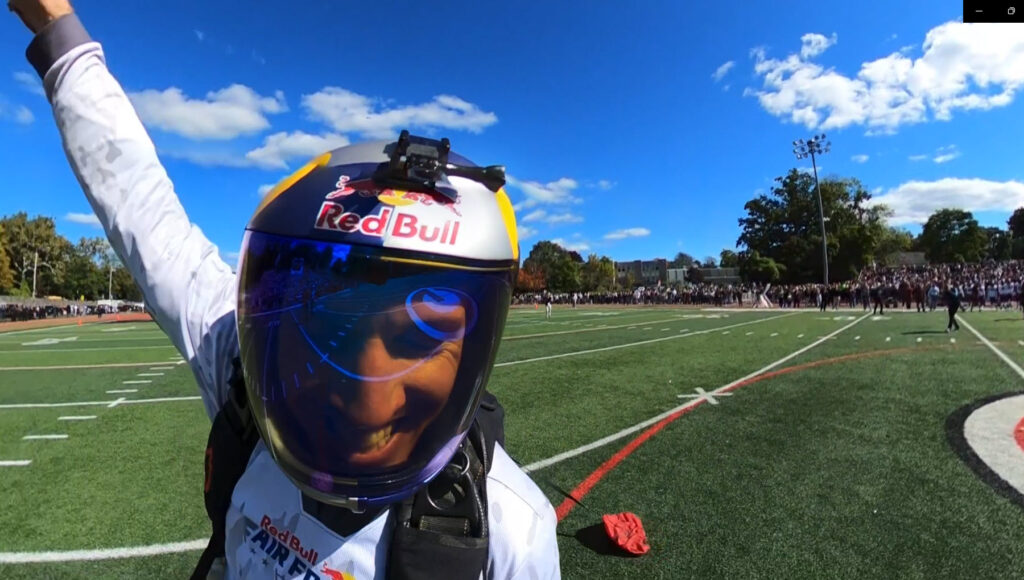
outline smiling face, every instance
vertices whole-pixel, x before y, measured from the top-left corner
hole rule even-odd
[[[282,318],[276,332],[281,344],[306,345],[307,349],[278,348],[273,375],[292,378],[294,386],[270,392],[275,415],[302,417],[303,421],[275,425],[275,430],[287,438],[311,443],[300,448],[315,451],[318,456],[305,458],[309,464],[340,466],[351,472],[374,472],[401,465],[409,460],[425,430],[441,413],[450,399],[462,360],[467,322],[472,322],[472,313],[454,290],[422,289],[405,295],[405,300],[391,300],[389,306],[357,307],[344,311],[338,310],[344,298],[330,297],[312,302],[305,312]]]

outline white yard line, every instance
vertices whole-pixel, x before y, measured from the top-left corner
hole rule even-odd
[[[43,435],[27,435],[22,438],[24,440],[63,440],[68,438],[68,434],[45,434]]]
[[[657,324],[671,322],[679,322],[691,319],[683,318],[681,315],[674,318],[649,321],[636,321],[619,325],[611,326],[605,326],[597,328],[588,328],[523,335],[511,336],[502,337],[502,342],[513,340],[558,335],[607,330],[626,328],[631,329],[641,324]]]
[[[1005,363],[1022,378],[1024,378],[1024,370],[1014,361],[979,332],[963,318],[959,317],[956,319],[969,330],[984,344],[998,356]]]
[[[32,460],[0,460],[0,467],[20,467],[27,466],[31,464]]]
[[[150,367],[148,370],[153,371],[158,371],[173,370],[174,367],[164,366],[158,366],[154,367]]]
[[[514,361],[510,361],[494,364],[495,368],[568,357],[637,346],[716,332],[724,330],[773,320],[798,314],[797,311],[784,314],[740,323],[691,332],[687,334],[682,334],[611,346],[533,358]]]
[[[120,389],[116,390],[109,390],[105,392],[108,394],[118,394],[133,393],[137,393],[139,389]]]
[[[80,421],[96,419],[98,416],[92,415],[90,416],[64,416],[58,417],[58,421]]]
[[[171,349],[176,348],[172,345],[168,344],[169,345],[153,346],[112,347],[106,348],[93,348],[71,349],[56,349],[42,348],[31,350],[19,349],[21,350],[0,350],[0,355],[7,354],[23,355],[30,354],[41,354],[59,352],[78,352],[101,351],[124,350],[164,349]]]
[[[203,550],[209,541],[208,539],[198,539],[192,541],[142,546],[95,550],[53,551],[45,552],[0,552],[0,564],[19,564],[101,560],[151,556],[158,555]]]
[[[121,382],[124,384],[151,384],[153,380],[126,380]]]
[[[90,369],[132,367],[165,364],[161,362],[142,362],[138,363],[116,363],[88,365],[67,365],[45,366],[2,367],[0,367],[0,371],[30,371],[53,370]],[[174,367],[164,367],[169,370]]]
[[[146,373],[138,373],[137,376],[142,377],[147,377],[164,376],[164,372],[148,372]]]
[[[81,406],[106,406],[111,407],[122,404],[136,404],[170,402],[201,400],[201,396],[183,396],[181,397],[169,397],[145,399],[127,400],[123,396],[117,400],[52,403],[31,403],[9,404],[0,404],[0,410],[22,409],[76,407]]]
[[[669,416],[684,409],[695,406],[703,400],[697,399],[671,409],[638,424],[588,444],[530,464],[523,467],[524,471],[528,472],[542,469],[616,441],[656,423]],[[767,372],[823,343],[867,318],[865,315],[828,335],[756,371],[712,391],[712,395],[727,391],[750,379]]]

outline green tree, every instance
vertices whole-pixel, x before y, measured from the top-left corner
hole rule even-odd
[[[57,233],[54,220],[48,217],[38,216],[30,220],[24,211],[14,215],[0,219],[3,237],[0,243],[8,257],[18,285],[31,293],[34,273],[36,277],[36,295],[43,296],[51,294],[59,290],[58,286],[62,279],[64,266],[72,247],[70,243]]]
[[[717,262],[715,258],[711,256],[708,256],[703,259],[702,266],[704,268],[714,268],[718,267]]]
[[[684,252],[678,252],[675,258],[669,263],[669,267],[674,268],[689,269],[697,260],[692,256]]]
[[[616,283],[614,262],[610,258],[591,253],[588,257],[587,261],[581,266],[581,289],[584,291],[607,291],[613,289]]]
[[[1007,260],[1011,259],[1012,253],[1012,238],[1010,232],[1001,229],[996,227],[987,227],[983,229],[987,239],[987,244],[985,252],[985,258],[993,260]]]
[[[691,266],[687,271],[686,276],[687,280],[698,285],[704,281],[704,276],[702,270],[697,266]]]
[[[883,264],[891,264],[896,254],[903,252],[910,251],[914,242],[914,238],[910,232],[900,228],[894,227],[886,227],[882,231],[876,252],[876,261]]]
[[[1017,239],[1024,238],[1024,207],[1016,209],[1008,220],[1008,226],[1012,239]]]
[[[723,249],[720,254],[719,265],[722,268],[734,268],[739,266],[739,257],[735,251],[727,249]]]
[[[922,229],[921,242],[928,260],[934,263],[941,263],[962,261],[969,262],[979,262],[985,255],[988,242],[988,238],[971,213],[963,210],[955,209],[940,209],[931,215]]]
[[[822,245],[817,198],[812,177],[794,169],[785,176],[778,178],[770,193],[760,195],[745,205],[747,216],[739,220],[742,231],[737,244],[774,262],[782,282],[819,281],[822,277]],[[875,259],[879,239],[885,227],[886,207],[871,203],[871,195],[858,180],[847,178],[821,179],[820,188],[826,223],[831,280],[849,279]]]
[[[581,282],[581,262],[576,261],[572,254],[557,244],[544,240],[536,243],[522,266],[534,272],[543,272],[545,281],[545,287],[552,292],[570,292],[579,290]]]
[[[13,270],[11,268],[10,259],[4,244],[3,228],[0,224],[0,294],[7,294],[11,292],[15,285],[15,278]]]
[[[764,283],[770,283],[777,282],[783,275],[785,267],[777,263],[771,258],[762,256],[756,251],[741,252],[739,256],[739,266],[741,278],[749,282]]]

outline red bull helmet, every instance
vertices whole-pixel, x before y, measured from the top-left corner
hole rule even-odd
[[[238,273],[237,323],[242,366],[252,413],[264,442],[279,467],[305,494],[319,501],[356,510],[389,504],[408,496],[432,479],[449,462],[470,427],[498,348],[510,302],[519,256],[514,213],[505,191],[502,167],[478,167],[451,151],[448,142],[411,137],[405,131],[397,142],[366,143],[340,148],[315,159],[269,192],[247,225]]]

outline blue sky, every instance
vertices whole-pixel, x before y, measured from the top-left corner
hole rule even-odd
[[[343,143],[392,136],[406,126],[415,133],[450,137],[454,148],[480,164],[505,164],[510,176],[509,192],[517,207],[524,254],[541,238],[620,260],[670,257],[682,250],[701,258],[734,247],[744,203],[792,167],[810,167],[792,156],[791,140],[825,131],[834,145],[819,164],[823,175],[855,176],[895,211],[892,222],[916,231],[931,210],[948,205],[972,210],[983,224],[1004,226],[1011,209],[1024,205],[1020,136],[1024,134],[1024,106],[1014,91],[1024,83],[1024,35],[1020,26],[961,24],[962,2],[930,1],[827,3],[703,3],[673,1],[510,3],[444,2],[266,2],[195,1],[79,0],[75,5],[92,36],[104,44],[110,68],[131,95],[160,152],[187,211],[229,260],[235,260],[244,226],[264,191],[318,152]],[[0,19],[0,138],[6,143],[0,161],[6,192],[0,199],[0,215],[18,211],[56,216],[59,232],[72,239],[101,234],[64,158],[48,106],[23,54],[30,37],[13,16]]]

